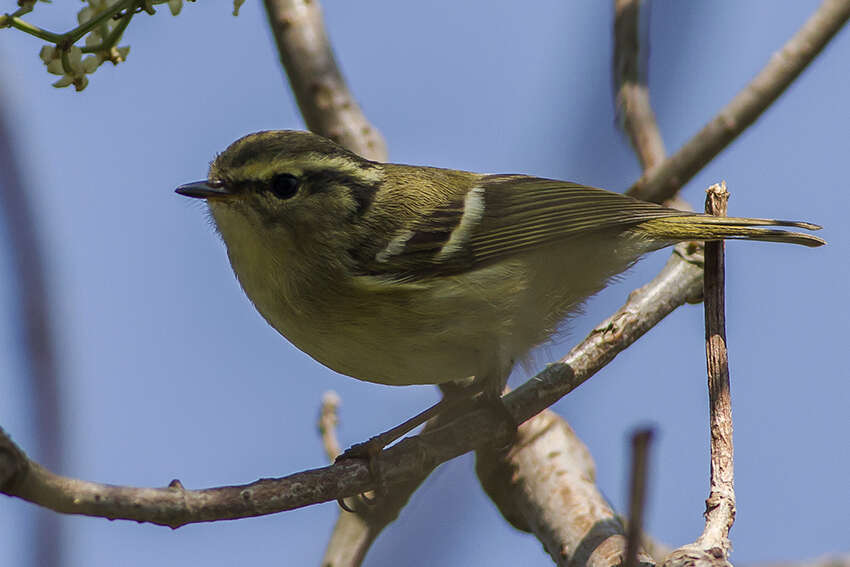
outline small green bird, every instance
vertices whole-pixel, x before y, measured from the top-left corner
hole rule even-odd
[[[561,321],[647,252],[688,240],[742,239],[819,246],[826,242],[811,235],[763,227],[776,226],[814,230],[821,227],[809,223],[748,218],[722,218],[675,210],[615,193],[569,182],[518,175],[497,175],[369,161],[320,136],[300,131],[270,131],[251,134],[233,143],[212,163],[207,180],[178,187],[178,194],[206,200],[242,288],[266,320],[294,345],[331,369],[357,379],[394,385],[440,383],[473,377],[491,393],[500,393],[514,363],[553,334]]]

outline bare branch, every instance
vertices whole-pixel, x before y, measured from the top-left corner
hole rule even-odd
[[[338,423],[338,416],[337,412],[340,404],[340,399],[338,394],[333,391],[328,391],[323,396],[320,411],[318,426],[325,451],[329,461],[333,462],[341,451],[336,435],[336,427]]]
[[[643,538],[643,521],[646,504],[649,450],[654,430],[647,428],[636,431],[631,437],[632,457],[630,480],[630,490],[628,535],[624,567],[633,567],[637,566],[639,549]]]
[[[264,0],[269,19],[278,48],[280,59],[285,68],[300,110],[310,130],[333,140],[362,156],[372,160],[385,161],[387,156],[386,146],[382,136],[368,121],[348,88],[336,61],[326,33],[318,0]]]
[[[378,529],[373,529],[369,522],[359,514],[340,511],[335,524],[320,565],[324,567],[356,567],[360,566],[372,544],[384,526]]]
[[[346,505],[354,510],[354,513],[340,511],[321,562],[322,567],[357,567],[361,565],[371,546],[386,526],[395,520],[412,495],[429,474],[429,469],[418,478],[393,486],[378,498],[365,506],[358,496],[346,500]],[[428,431],[441,424],[438,418],[426,424],[424,431]],[[327,394],[323,404],[323,417],[330,408],[327,405],[328,399]]]
[[[553,412],[545,410],[520,426],[517,439],[507,451],[490,450],[498,455],[494,458],[480,459],[486,452],[480,450],[476,469],[483,485],[492,499],[499,504],[502,513],[514,526],[536,535],[557,565],[585,565],[589,567],[614,567],[623,563],[626,540],[622,523],[595,485],[595,466],[588,450],[567,423]],[[641,555],[642,565],[655,565],[647,555]]]
[[[727,567],[731,546],[728,535],[735,518],[735,507],[731,402],[730,381],[726,345],[724,284],[725,286],[724,242],[706,242],[705,253],[704,301],[705,309],[706,354],[710,411],[711,464],[710,471],[710,495],[706,501],[705,526],[703,533],[696,541],[675,551],[665,560],[664,565],[669,567],[690,565],[694,563],[719,567]],[[705,209],[707,213],[725,217],[729,195],[723,182],[708,189]]]
[[[662,138],[650,103],[647,76],[648,42],[641,32],[641,6],[644,0],[615,0],[614,51],[613,63],[616,106],[621,125],[627,134],[644,170],[654,167],[663,161],[666,155]]]
[[[705,252],[704,302],[706,335],[706,353],[710,410],[711,460],[710,496],[707,501],[705,530],[697,543],[705,549],[721,549],[727,555],[731,547],[728,538],[735,515],[733,436],[730,377],[726,344],[724,242],[706,242]],[[709,188],[705,206],[706,213],[722,216],[726,215],[729,194],[724,183]]]
[[[817,55],[850,17],[850,0],[824,0],[820,7],[802,27],[770,60],[761,72],[715,117],[672,156],[659,165],[646,172],[627,192],[634,197],[659,203],[670,198],[700,170],[770,106]]]
[[[412,495],[433,469],[428,469],[408,480],[392,486],[383,494],[369,505],[357,505],[355,499],[355,513],[340,512],[321,563],[322,567],[357,567],[361,564],[372,544],[387,525],[395,520]],[[434,420],[425,425],[424,433],[438,426],[439,420]]]

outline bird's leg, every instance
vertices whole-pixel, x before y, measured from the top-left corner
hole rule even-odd
[[[402,423],[369,439],[365,442],[354,444],[337,457],[336,461],[351,459],[363,459],[367,460],[371,476],[376,482],[377,492],[383,493],[387,488],[383,485],[378,456],[385,447],[399,439],[417,427],[437,416],[447,416],[470,404],[471,400],[483,391],[486,384],[475,380],[469,386],[443,385],[444,398],[437,403]],[[341,504],[344,509],[348,508]]]
[[[514,416],[509,412],[502,399],[509,371],[501,376],[485,376],[480,382],[480,386],[481,394],[478,399],[479,403],[496,414],[499,419],[509,425],[515,437],[519,424]],[[480,381],[476,378],[475,383]]]
[[[356,458],[366,458],[372,460],[387,446],[405,435],[412,430],[438,415],[444,415],[461,407],[476,395],[482,392],[482,386],[474,382],[472,385],[449,392],[442,400],[416,415],[400,424],[371,438],[364,442],[355,444],[338,456],[337,460]]]

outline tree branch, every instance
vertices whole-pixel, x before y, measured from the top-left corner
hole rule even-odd
[[[710,470],[710,495],[706,501],[705,526],[703,533],[694,543],[675,550],[664,562],[665,567],[689,567],[695,563],[701,566],[729,567],[728,557],[731,547],[728,535],[735,518],[735,497],[733,485],[734,478],[730,379],[726,346],[724,289],[725,283],[724,242],[706,242],[705,254],[704,303],[705,317],[706,355],[710,412],[711,463]],[[706,213],[725,217],[729,195],[723,183],[708,188],[705,209]]]
[[[644,428],[633,433],[631,437],[632,458],[631,462],[629,500],[628,535],[624,567],[635,567],[638,563],[639,549],[643,539],[643,528],[646,503],[649,453],[649,449],[653,435],[653,430],[649,428]]]
[[[281,62],[285,68],[300,110],[310,130],[333,140],[362,156],[372,160],[385,161],[387,156],[386,146],[382,136],[368,121],[348,88],[336,61],[326,33],[318,0],[265,0],[266,9],[278,49]]]
[[[426,470],[419,476],[391,487],[368,505],[362,503],[358,496],[347,500],[346,505],[354,509],[354,513],[349,513],[341,510],[339,514],[321,562],[322,567],[359,567],[374,542],[386,526],[395,520],[412,495],[432,471]],[[438,418],[427,423],[423,432],[428,432],[442,424]],[[323,401],[323,416],[326,404]]]
[[[651,168],[662,162],[666,155],[662,138],[650,103],[647,76],[648,42],[641,32],[641,6],[644,0],[615,0],[614,49],[613,63],[616,106],[621,126],[629,136],[633,148],[644,170]]]
[[[481,459],[486,451],[480,450],[476,469],[483,485],[492,499],[500,505],[501,512],[515,527],[534,533],[557,565],[585,565],[589,567],[615,567],[623,564],[626,539],[621,521],[595,485],[595,465],[587,449],[566,421],[547,409],[521,425],[516,440],[507,452],[491,450],[497,456]],[[640,555],[641,565],[655,565],[649,556]]]
[[[631,196],[648,201],[661,202],[670,198],[701,169],[765,111],[799,75],[841,28],[850,16],[850,0],[825,0],[818,9],[802,27],[770,60],[764,68],[725,108],[672,156],[659,165],[646,172],[628,191]]]

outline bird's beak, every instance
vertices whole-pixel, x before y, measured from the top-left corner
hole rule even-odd
[[[174,190],[179,194],[187,197],[205,199],[220,197],[226,197],[233,194],[222,182],[210,181],[199,181],[181,185]]]

